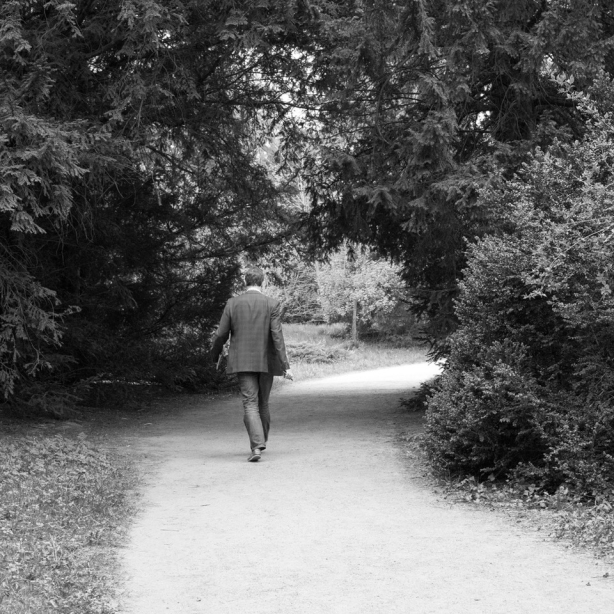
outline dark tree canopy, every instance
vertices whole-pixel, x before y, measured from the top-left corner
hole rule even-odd
[[[285,130],[285,107],[281,104],[288,61],[285,52],[266,41],[297,30],[300,12],[283,10],[286,3],[253,6],[251,2],[124,0],[38,1],[5,2],[0,9],[0,64],[3,86],[0,92],[0,174],[0,226],[4,315],[1,334],[2,388],[10,390],[15,379],[47,363],[75,360],[70,377],[117,370],[127,374],[148,371],[147,358],[159,354],[161,340],[182,337],[190,330],[205,350],[207,334],[232,286],[240,253],[257,253],[288,234],[294,219],[287,180],[275,179],[260,158],[261,149],[273,132]],[[73,315],[64,320],[63,351],[53,351],[61,332],[54,304],[73,308]],[[172,361],[182,363],[182,355],[170,352]]]
[[[536,144],[545,145],[554,137],[565,138],[582,132],[583,120],[572,101],[560,88],[561,80],[574,78],[578,87],[586,88],[604,67],[614,69],[612,46],[614,31],[614,7],[606,0],[494,0],[404,0],[397,2],[377,0],[340,4],[322,27],[313,64],[315,96],[324,99],[311,116],[315,143],[307,167],[313,206],[309,221],[314,241],[326,248],[337,246],[347,237],[376,246],[383,254],[401,261],[408,282],[413,289],[424,290],[422,307],[433,312],[440,310],[442,332],[449,330],[445,316],[451,316],[451,297],[464,262],[464,239],[482,233],[488,226],[488,211],[476,206],[476,197],[495,167],[503,165],[511,173]]]
[[[187,380],[202,364],[208,332],[233,286],[240,257],[257,257],[295,235],[300,221],[315,251],[333,249],[348,240],[369,245],[403,265],[408,285],[423,294],[425,310],[443,313],[441,329],[447,331],[450,300],[464,262],[464,240],[489,228],[488,210],[475,199],[496,166],[512,172],[535,145],[581,133],[585,121],[561,86],[574,76],[576,87],[587,88],[601,69],[612,70],[614,15],[609,0],[402,0],[398,2],[319,0],[10,0],[0,4],[0,300],[0,387],[5,393],[47,364],[71,381],[105,372],[136,378],[166,371],[172,381]],[[294,203],[295,179],[300,173],[311,197],[311,210],[305,213]]]

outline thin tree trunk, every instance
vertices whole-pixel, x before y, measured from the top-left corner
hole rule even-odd
[[[352,329],[351,333],[353,343],[358,343],[357,317],[358,305],[358,300],[354,299],[353,303],[352,322]]]

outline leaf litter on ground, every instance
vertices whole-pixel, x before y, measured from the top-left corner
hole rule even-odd
[[[472,476],[457,477],[437,472],[429,462],[422,447],[422,434],[401,433],[399,438],[411,463],[420,469],[420,476],[430,482],[432,487],[447,500],[457,503],[468,504],[487,509],[501,511],[510,515],[518,522],[524,522],[550,539],[560,541],[570,547],[576,547],[588,552],[609,564],[614,564],[614,491],[597,493],[591,498],[575,493],[565,485],[561,485],[553,494],[534,484],[512,479],[499,480],[493,475],[485,475],[482,480]],[[407,410],[413,408],[403,398],[400,404]],[[611,572],[605,572],[607,578]]]
[[[134,480],[133,469],[127,459],[91,441],[83,433],[75,437],[60,435],[44,435],[26,436],[15,434],[3,436],[0,452],[0,612],[15,614],[28,612],[70,614],[110,614],[116,611],[109,574],[114,562],[113,546],[117,544],[130,508],[129,493]]]

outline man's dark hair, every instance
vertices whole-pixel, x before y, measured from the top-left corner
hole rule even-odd
[[[246,272],[244,276],[246,286],[262,286],[264,279],[264,272],[260,268],[256,267],[250,267]]]

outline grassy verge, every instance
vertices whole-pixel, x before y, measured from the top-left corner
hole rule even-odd
[[[374,369],[426,360],[426,348],[414,344],[410,338],[385,339],[381,340],[366,340],[355,345],[345,336],[343,325],[336,325],[285,324],[284,335],[293,372],[297,381],[361,370]]]
[[[109,614],[116,611],[112,576],[115,560],[114,549],[120,542],[125,521],[131,508],[128,495],[134,482],[134,471],[127,459],[109,452],[99,443],[90,441],[82,434],[75,437],[25,434],[17,430],[0,438],[0,613],[5,614]]]

